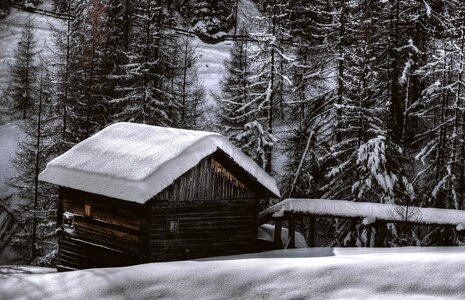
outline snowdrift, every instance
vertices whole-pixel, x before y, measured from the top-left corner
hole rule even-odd
[[[212,299],[384,299],[433,299],[438,298],[461,299],[465,298],[465,249],[459,247],[451,248],[404,248],[400,249],[346,248],[310,248],[272,251],[255,254],[227,257],[219,257],[205,260],[147,264],[122,268],[95,269],[63,273],[37,274],[25,274],[24,269],[20,273],[8,272],[8,268],[0,268],[0,294],[3,299]]]

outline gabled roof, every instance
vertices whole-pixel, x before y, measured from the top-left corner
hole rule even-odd
[[[220,149],[272,194],[279,197],[279,192],[275,180],[239,149],[233,145],[223,136],[217,133],[169,128],[130,123],[118,123],[111,125],[94,135],[78,144],[62,155],[51,161],[39,176],[39,180],[62,186],[111,197],[139,203],[144,203],[173,183],[176,179],[195,166],[203,159]]]

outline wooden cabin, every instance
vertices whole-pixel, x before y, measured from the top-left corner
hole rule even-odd
[[[40,175],[39,179],[59,186],[58,225],[62,229],[59,240],[59,252],[58,269],[63,270],[131,265],[140,263],[178,260],[255,252],[260,198],[279,197],[279,191],[274,180],[248,157],[221,135],[215,133],[175,129],[128,123],[116,123],[80,143],[48,164],[46,168]]]

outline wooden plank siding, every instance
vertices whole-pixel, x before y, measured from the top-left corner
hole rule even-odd
[[[68,268],[87,268],[132,265],[140,262],[141,236],[145,223],[145,207],[139,204],[106,197],[66,188],[60,188],[60,210],[74,214],[74,228],[65,228],[61,235],[59,245],[59,265]],[[84,217],[84,208],[85,204],[91,204],[91,218]]]
[[[169,186],[144,204],[140,204],[85,192],[68,188],[60,187],[59,211],[58,222],[60,226],[63,222],[62,217],[63,212],[71,212],[74,216],[74,229],[67,228],[62,232],[59,243],[59,269],[63,270],[100,267],[122,266],[140,263],[188,259],[255,252],[258,223],[259,198],[270,196],[270,192],[260,184],[249,174],[235,163],[223,151],[218,151],[212,155],[205,158],[194,167],[178,178]],[[177,220],[177,233],[168,233],[167,226],[169,220]],[[91,205],[91,218],[85,216],[85,204]]]
[[[223,255],[228,255],[254,252],[258,222],[258,201],[257,194],[253,189],[252,183],[243,181],[241,176],[235,172],[230,172],[231,168],[226,168],[217,154],[203,160],[195,167],[179,178],[171,185],[149,202],[150,210],[149,241],[149,261],[160,261],[189,259]],[[177,220],[179,224],[177,233],[168,234],[167,227],[168,220]]]

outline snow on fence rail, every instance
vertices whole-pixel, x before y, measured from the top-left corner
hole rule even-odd
[[[423,208],[411,206],[378,203],[360,202],[355,202],[343,200],[315,199],[300,199],[290,198],[268,208],[259,215],[260,223],[264,223],[269,219],[283,217],[286,213],[316,215],[321,216],[332,216],[346,218],[367,218],[390,222],[406,222],[422,224],[453,225],[457,226],[457,230],[465,229],[465,211],[461,210],[432,208]]]

